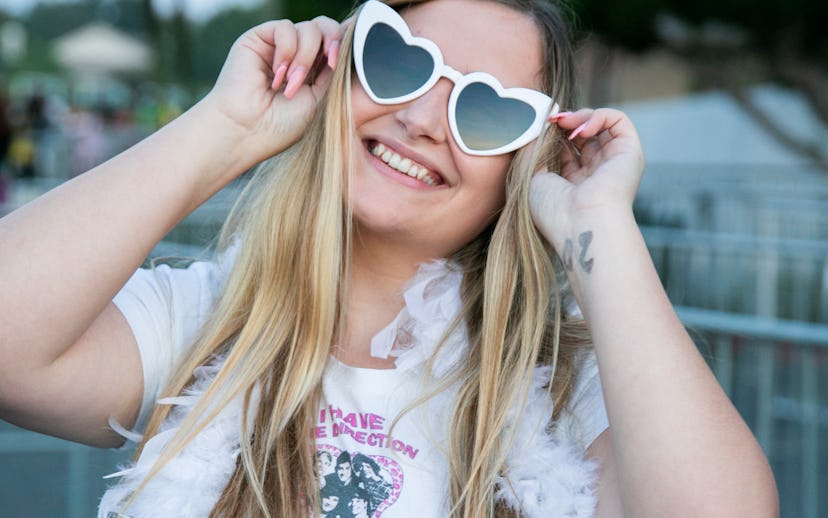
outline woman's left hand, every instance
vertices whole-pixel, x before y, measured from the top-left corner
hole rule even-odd
[[[561,154],[561,169],[559,174],[542,171],[538,172],[533,179],[530,194],[530,203],[534,221],[546,238],[558,249],[566,239],[581,231],[577,224],[586,217],[593,214],[606,217],[623,210],[630,211],[644,169],[644,158],[638,135],[631,121],[623,112],[613,109],[602,108],[597,110],[583,109],[573,113],[566,112],[552,116],[552,122],[565,131],[571,145],[564,145]]]

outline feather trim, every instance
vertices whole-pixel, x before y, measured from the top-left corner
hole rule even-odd
[[[108,489],[100,503],[98,517],[127,516],[132,518],[171,517],[208,517],[235,470],[240,450],[240,437],[243,396],[236,398],[189,443],[180,453],[169,461],[146,485],[127,509],[122,508],[152,469],[171,439],[204,392],[210,385],[225,361],[222,357],[194,371],[195,381],[185,392],[184,396],[161,402],[176,405],[160,428],[158,433],[147,441],[138,460],[116,474],[120,479],[116,485]]]
[[[239,455],[243,398],[236,398],[179,453],[153,477],[125,511],[122,507],[151,470],[166,445],[213,380],[223,364],[225,358],[218,358],[210,364],[195,370],[195,383],[181,396],[162,400],[158,403],[176,405],[157,434],[147,441],[138,461],[111,476],[120,477],[120,481],[106,492],[100,503],[98,517],[127,516],[131,518],[177,517],[192,518],[208,516],[232,475]],[[549,427],[554,405],[547,389],[551,367],[538,367],[535,371],[523,411],[511,414],[507,431],[514,429],[514,443],[505,460],[505,471],[496,481],[495,498],[527,518],[546,517],[586,518],[593,515],[595,504],[596,465],[584,460],[582,454],[562,432]],[[406,306],[392,323],[375,336],[371,344],[372,355],[385,358],[395,356],[397,369],[406,370],[423,364],[432,356],[439,341],[459,313],[461,306],[460,294],[461,272],[445,261],[436,261],[422,266],[403,294]],[[463,325],[454,329],[442,348],[436,352],[432,375],[440,379],[460,361],[467,348],[467,335]],[[454,391],[437,396],[431,403],[450,409]]]
[[[526,403],[520,416],[516,412],[511,416],[506,432],[514,431],[514,442],[506,458],[504,474],[496,480],[495,498],[502,501],[522,516],[533,517],[548,517],[587,518],[593,516],[596,503],[594,490],[597,474],[597,464],[584,460],[583,455],[563,433],[555,428],[550,429],[553,409],[552,400],[546,387],[552,371],[552,367],[538,367],[533,374],[531,386]]]

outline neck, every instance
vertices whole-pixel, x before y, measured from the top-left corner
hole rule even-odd
[[[385,359],[375,358],[370,355],[370,342],[374,335],[389,324],[397,315],[404,306],[402,294],[407,283],[417,271],[418,265],[431,259],[423,254],[413,253],[411,249],[397,246],[381,239],[374,239],[368,235],[358,233],[353,240],[345,319],[345,328],[339,345],[334,348],[334,355],[346,364],[358,367],[377,368],[392,368],[394,364],[393,359]]]

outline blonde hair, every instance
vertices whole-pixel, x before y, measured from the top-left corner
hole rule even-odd
[[[342,327],[342,306],[347,288],[351,227],[350,198],[351,150],[355,148],[350,103],[352,27],[342,42],[340,63],[330,86],[303,138],[292,148],[262,166],[250,182],[222,232],[222,248],[238,241],[239,251],[223,292],[211,317],[165,392],[177,396],[191,383],[193,370],[220,355],[226,356],[222,369],[181,427],[148,477],[152,477],[235,397],[245,397],[240,459],[236,470],[213,510],[212,516],[303,516],[318,508],[319,483],[315,469],[313,429],[321,393],[321,382],[330,349]],[[505,420],[526,397],[536,363],[556,366],[549,384],[557,413],[565,404],[574,377],[574,352],[590,343],[582,321],[570,319],[561,311],[563,277],[554,252],[534,227],[527,201],[531,174],[541,164],[555,165],[561,138],[555,133],[539,147],[517,151],[507,176],[506,202],[496,222],[452,257],[463,268],[462,311],[455,324],[468,326],[469,355],[444,384],[460,382],[449,445],[451,516],[477,517],[514,514],[494,505],[493,492],[511,441]],[[525,8],[541,2],[500,1],[534,17],[546,44],[552,38],[556,47],[546,51],[541,83],[562,105],[572,105],[571,54],[562,18],[553,5],[543,6],[564,33],[550,35],[552,24]],[[156,407],[143,437],[152,437],[171,410],[169,405]]]

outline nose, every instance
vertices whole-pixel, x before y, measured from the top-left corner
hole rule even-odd
[[[396,113],[396,118],[404,128],[407,135],[413,140],[425,139],[434,143],[445,143],[450,131],[448,121],[448,103],[453,84],[449,79],[442,78],[431,89],[421,96],[403,105]]]

